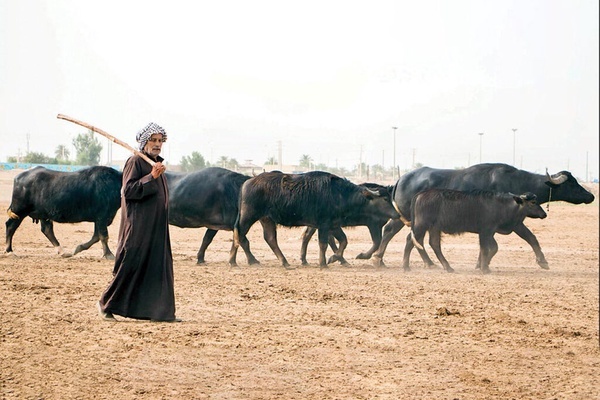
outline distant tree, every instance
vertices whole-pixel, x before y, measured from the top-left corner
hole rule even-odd
[[[221,156],[217,162],[217,165],[223,168],[227,168],[228,166],[229,161],[228,157],[224,156]]]
[[[422,163],[421,163],[418,162],[414,164],[414,169],[416,169],[420,168],[424,166]]]
[[[180,162],[183,171],[188,172],[196,171],[201,170],[207,167],[206,162],[203,156],[199,152],[194,151],[190,156],[183,156]]]
[[[23,156],[22,162],[26,163],[41,164],[57,164],[57,159],[53,158],[47,156],[42,153],[33,152],[29,152],[24,158]]]
[[[76,163],[80,165],[99,165],[100,159],[100,154],[103,147],[93,133],[90,129],[86,134],[80,134],[73,140],[73,144],[77,152]]]
[[[61,163],[67,163],[70,155],[70,151],[68,149],[65,145],[58,145],[55,151],[55,155],[58,162]]]
[[[361,178],[365,177],[367,174],[368,168],[366,164],[367,163],[362,162],[362,163],[357,164],[354,168],[352,172],[356,175]]]
[[[384,175],[384,168],[383,166],[379,164],[376,164],[371,166],[371,172],[373,176],[379,179],[383,179]]]
[[[232,158],[231,159],[225,156],[221,156],[217,162],[217,166],[221,166],[220,167],[229,169],[234,171],[239,169],[239,163],[236,159]]]
[[[228,164],[228,168],[234,170],[238,170],[239,168],[239,162],[234,158],[230,158]]]
[[[309,169],[311,164],[313,160],[312,159],[309,155],[303,154],[300,159],[299,162],[299,166],[304,168]]]
[[[265,165],[274,165],[278,164],[277,159],[276,161],[275,157],[269,157],[265,163]]]
[[[336,168],[334,173],[337,175],[342,177],[350,175],[350,172],[344,167],[339,167],[341,168]]]

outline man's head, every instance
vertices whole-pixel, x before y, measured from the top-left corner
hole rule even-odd
[[[160,153],[162,148],[162,144],[166,141],[167,137],[166,131],[160,126],[152,122],[145,127],[137,133],[136,138],[137,142],[140,143],[139,149],[154,157],[158,156]]]

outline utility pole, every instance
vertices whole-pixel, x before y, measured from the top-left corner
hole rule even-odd
[[[478,133],[478,134],[480,138],[479,155],[479,163],[482,163],[482,138],[484,134],[483,132]]]
[[[395,179],[396,175],[396,133],[397,127],[394,126],[392,127],[393,131],[393,169],[392,167],[393,173],[392,178]]]
[[[590,182],[588,169],[589,163],[588,165],[589,157],[589,153],[590,152],[586,151],[586,161],[585,178],[586,182]]]
[[[385,150],[382,150],[382,161],[381,165],[382,169],[382,179],[384,179],[385,175]]]
[[[516,166],[516,134],[517,128],[512,128],[513,134],[513,166],[517,167]]]
[[[359,178],[362,178],[362,157],[363,145],[360,145],[359,165]]]
[[[283,170],[282,155],[282,141],[280,140],[277,142],[278,146],[278,161],[279,171],[280,169],[283,173],[282,168]]]

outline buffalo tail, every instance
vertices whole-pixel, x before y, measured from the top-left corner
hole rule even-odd
[[[411,221],[407,220],[404,216],[400,211],[398,206],[394,199],[392,199],[392,204],[399,215],[400,217],[401,222],[406,226],[409,227],[411,226]]]
[[[411,239],[415,247],[420,250],[424,250],[424,247],[416,240],[412,231],[412,230],[410,231]]]

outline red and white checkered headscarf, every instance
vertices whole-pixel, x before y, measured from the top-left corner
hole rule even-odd
[[[166,131],[162,127],[155,123],[151,122],[136,134],[136,141],[140,144],[138,149],[143,150],[148,141],[153,134],[161,134],[163,137],[163,142],[166,141],[167,137]]]

